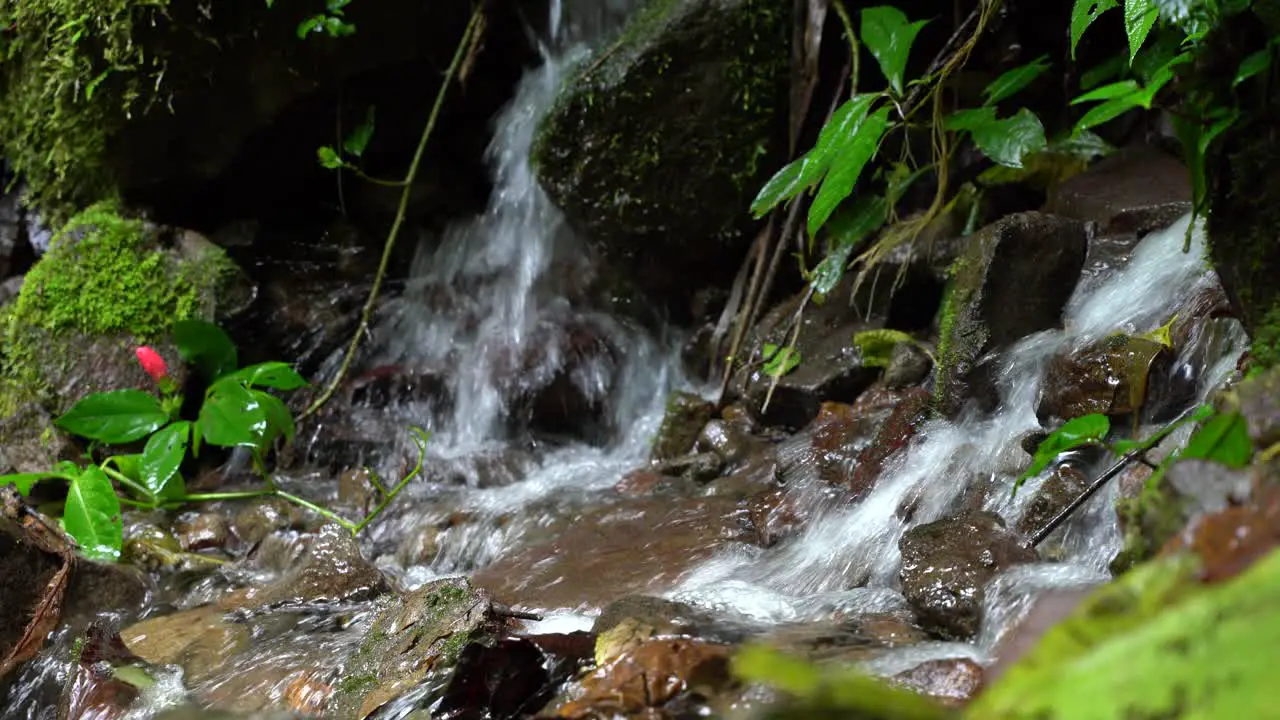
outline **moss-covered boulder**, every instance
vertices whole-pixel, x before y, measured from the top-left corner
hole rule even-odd
[[[792,3],[785,0],[652,0],[629,24],[619,39],[582,63],[540,129],[534,153],[541,183],[574,224],[616,265],[628,268],[643,289],[664,299],[684,301],[703,285],[732,277],[751,224],[747,206],[762,183],[783,159]]]
[[[998,398],[985,369],[977,367],[980,359],[1032,333],[1060,325],[1063,311],[1084,266],[1088,241],[1085,223],[1055,215],[1031,212],[1007,216],[972,235],[963,254],[952,267],[951,278],[942,309],[935,399],[938,409],[949,415],[957,413],[970,397],[979,401],[980,406],[991,407]]]
[[[151,342],[174,369],[180,366],[176,352],[167,341],[167,332],[175,320],[194,318],[213,320],[241,308],[250,297],[241,272],[219,248],[197,234],[161,228],[121,216],[113,205],[97,205],[74,217],[55,237],[51,248],[28,273],[18,298],[0,312],[0,469],[37,470],[57,453],[58,442],[49,420],[88,393],[128,387],[148,388],[151,382],[133,357],[136,345]]]

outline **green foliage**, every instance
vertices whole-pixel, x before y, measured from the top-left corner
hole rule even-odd
[[[64,430],[88,439],[109,444],[124,444],[138,440],[161,428],[169,420],[169,414],[161,405],[157,398],[140,390],[125,389],[88,395],[79,401],[66,413],[56,420],[56,425]]]
[[[1003,119],[996,118],[996,109],[991,106],[956,112],[947,121],[948,129],[970,132],[978,149],[998,164],[1021,169],[1025,155],[1047,148],[1045,132],[1040,120],[1030,111],[1024,108],[1011,117]]]
[[[771,377],[779,378],[791,372],[801,363],[801,357],[799,351],[790,346],[782,348],[774,344],[767,343],[763,345],[764,372]]]
[[[155,433],[148,439],[140,459],[138,474],[143,485],[155,497],[162,500],[178,498],[185,494],[182,478],[178,474],[180,466],[187,453],[191,435],[191,422],[179,420],[172,423]]]
[[[71,481],[65,505],[63,520],[65,530],[79,545],[82,554],[91,559],[110,562],[118,559],[123,541],[123,532],[120,503],[110,480],[102,468],[90,466]]]
[[[233,341],[221,328],[214,324],[198,320],[183,320],[175,323],[172,330],[173,341],[183,360],[192,365],[208,380],[215,379],[234,370],[238,364],[238,353]]]
[[[1060,455],[1070,450],[1085,446],[1102,444],[1110,430],[1110,419],[1103,414],[1090,414],[1070,420],[1043,440],[1039,445],[1031,463],[1015,482],[1014,493],[1028,479],[1040,474]]]
[[[1224,413],[1211,418],[1191,439],[1184,450],[1180,453],[1180,458],[1195,458],[1213,461],[1235,468],[1247,467],[1252,459],[1253,446],[1245,419],[1240,413]]]
[[[732,658],[732,672],[742,681],[766,686],[786,694],[788,701],[769,717],[854,717],[869,720],[939,720],[953,716],[947,709],[924,697],[908,690],[896,687],[847,667],[820,666],[788,655],[764,645],[750,644],[739,650]]]
[[[1206,585],[1197,582],[1198,563],[1187,557],[1166,558],[1140,567],[1092,594],[1067,620],[1047,632],[1034,649],[968,707],[964,716],[991,720],[1091,718],[1102,720],[1143,717],[1198,718],[1266,717],[1271,711],[1271,659],[1280,640],[1280,616],[1274,610],[1280,599],[1280,552],[1273,551],[1239,576],[1222,584]]]
[[[892,6],[879,6],[863,9],[861,16],[861,37],[881,68],[893,92],[900,95],[903,91],[903,78],[911,48],[918,33],[929,21],[910,22],[902,11]]]
[[[856,333],[853,337],[853,342],[861,354],[863,367],[884,368],[889,366],[894,349],[901,343],[912,343],[916,341],[908,334],[894,329],[875,329]]]
[[[1023,89],[1049,69],[1048,56],[1041,56],[1031,62],[1008,70],[991,83],[984,89],[985,105],[992,106],[1014,95]]]
[[[1117,0],[1076,0],[1073,7],[1070,30],[1071,48],[1071,56],[1074,61],[1077,47],[1084,33],[1093,22],[1103,13],[1118,6]]]

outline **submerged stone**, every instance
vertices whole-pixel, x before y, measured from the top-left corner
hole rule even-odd
[[[747,207],[763,182],[781,163],[786,137],[788,60],[791,41],[791,3],[784,0],[653,0],[630,22],[619,39],[582,63],[540,130],[534,158],[542,185],[575,225],[618,267],[627,267],[642,288],[682,308],[700,286],[731,279],[737,267],[723,260],[744,250],[752,223]]]

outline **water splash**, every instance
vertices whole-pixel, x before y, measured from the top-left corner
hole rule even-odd
[[[1147,236],[1137,247],[1127,265],[1081,288],[1069,302],[1063,330],[1047,331],[1022,339],[999,358],[997,381],[1001,399],[1000,409],[988,416],[970,414],[955,422],[933,421],[924,426],[911,446],[892,461],[871,493],[855,505],[832,507],[814,517],[800,536],[766,551],[727,551],[698,568],[669,594],[675,599],[775,622],[821,618],[831,610],[812,598],[873,591],[899,598],[899,540],[909,528],[944,517],[975,481],[990,487],[984,507],[1016,520],[1040,482],[1033,480],[1014,498],[1011,485],[1027,459],[1017,440],[1027,432],[1041,428],[1034,410],[1049,358],[1113,332],[1151,332],[1193,296],[1216,282],[1206,261],[1203,226],[1194,228],[1190,253],[1182,252],[1190,217],[1186,217],[1167,229]],[[1117,490],[1115,483],[1096,496],[1055,535],[1065,559],[1051,569],[999,581],[1014,589],[993,593],[1003,610],[991,612],[984,652],[1027,605],[1010,599],[1011,593],[1025,599],[1031,588],[1072,587],[1105,580],[1107,566],[1122,542],[1112,508]],[[1197,379],[1198,396],[1203,399],[1228,376],[1246,341],[1238,322],[1211,321],[1179,360],[1206,368]],[[897,510],[908,500],[917,504],[906,521]],[[1173,438],[1184,443],[1189,428]]]

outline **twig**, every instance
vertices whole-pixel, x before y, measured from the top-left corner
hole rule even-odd
[[[362,311],[359,324],[353,335],[342,362],[333,379],[321,394],[299,417],[304,418],[314,414],[333,396],[352,364],[362,336],[367,332],[398,234],[407,214],[411,185],[416,177],[425,149],[434,129],[445,98],[463,57],[476,36],[475,32],[483,11],[483,6],[478,3],[458,44],[407,171],[396,216],[389,231],[374,282]]]

